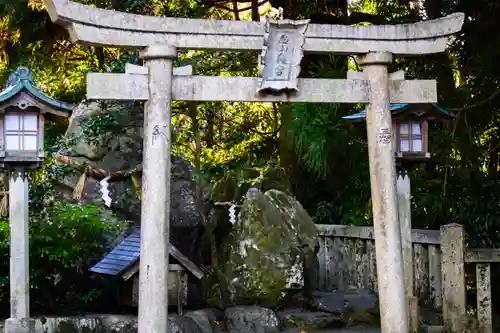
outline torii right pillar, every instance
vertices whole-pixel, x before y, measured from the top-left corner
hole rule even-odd
[[[395,173],[395,159],[392,144],[392,121],[390,109],[389,80],[388,66],[392,63],[392,54],[387,52],[371,52],[359,58],[358,62],[362,67],[367,76],[370,87],[370,100],[366,117],[370,175],[372,198],[372,205],[377,266],[378,286],[380,309],[382,332],[408,332],[409,328],[407,300],[404,285],[403,260],[401,248],[401,237],[396,200]]]

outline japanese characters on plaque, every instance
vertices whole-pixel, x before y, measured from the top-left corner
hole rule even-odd
[[[260,78],[257,89],[257,93],[264,92],[268,92],[280,93],[284,91],[298,91],[298,76],[300,72],[300,64],[303,57],[303,45],[305,41],[305,34],[309,20],[301,20],[297,21],[289,20],[284,20],[276,21],[269,18],[266,25],[266,35],[264,39],[264,45],[261,56],[261,61]]]

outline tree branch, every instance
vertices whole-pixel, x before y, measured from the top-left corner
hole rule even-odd
[[[488,97],[482,100],[470,105],[467,105],[461,108],[445,108],[446,110],[456,112],[464,111],[476,108],[490,102],[495,99],[499,94],[500,96],[500,90],[497,90]],[[436,104],[433,105],[437,106]]]
[[[225,119],[229,122],[235,125],[237,125],[245,129],[247,129],[253,132],[262,136],[266,136],[271,135],[269,136],[274,136],[280,132],[281,126],[279,126],[279,128],[277,130],[268,132],[263,132],[259,131],[250,125],[248,125],[229,119]]]
[[[81,172],[85,172],[89,176],[97,180],[101,180],[110,175],[110,181],[118,181],[123,180],[129,178],[131,174],[142,173],[142,165],[140,165],[135,168],[131,170],[120,170],[112,172],[103,169],[91,167],[87,164],[79,161],[77,161],[67,156],[59,155],[54,158],[59,163],[68,165]]]
[[[267,3],[270,0],[263,0],[253,5],[250,5],[243,8],[237,8],[237,6],[233,9],[225,6],[222,4],[228,4],[229,2],[230,1],[225,1],[217,2],[217,1],[210,3],[206,3],[205,1],[201,1],[201,4],[212,7],[229,11],[229,12],[238,13],[252,9],[255,5],[258,7]],[[238,1],[241,2],[245,2],[245,1]],[[250,2],[251,1],[247,1],[246,2]]]

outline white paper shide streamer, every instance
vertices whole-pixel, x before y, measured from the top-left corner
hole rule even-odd
[[[234,204],[232,204],[228,210],[229,214],[229,220],[231,224],[235,225],[237,221],[236,212],[236,205]]]
[[[108,193],[110,193],[108,189],[110,176],[107,176],[99,182],[100,186],[101,186],[100,191],[102,194],[102,198],[104,202],[107,207],[111,207],[112,200]]]

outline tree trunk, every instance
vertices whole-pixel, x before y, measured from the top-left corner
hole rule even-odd
[[[239,21],[240,19],[238,7],[238,2],[237,0],[233,0],[233,9],[234,19]]]
[[[259,5],[258,4],[259,1],[257,0],[253,0],[251,1],[252,11],[252,21],[260,21]]]
[[[231,306],[231,300],[228,286],[228,282],[221,268],[214,229],[214,224],[210,222],[210,218],[204,208],[203,195],[203,185],[201,177],[201,153],[202,149],[201,142],[201,135],[199,127],[199,123],[197,117],[198,114],[196,104],[193,102],[188,105],[188,113],[191,118],[192,128],[191,128],[195,139],[194,170],[196,179],[195,184],[195,205],[197,213],[202,219],[203,226],[209,242],[211,255],[212,267],[216,273],[219,284],[219,288],[224,308]]]

